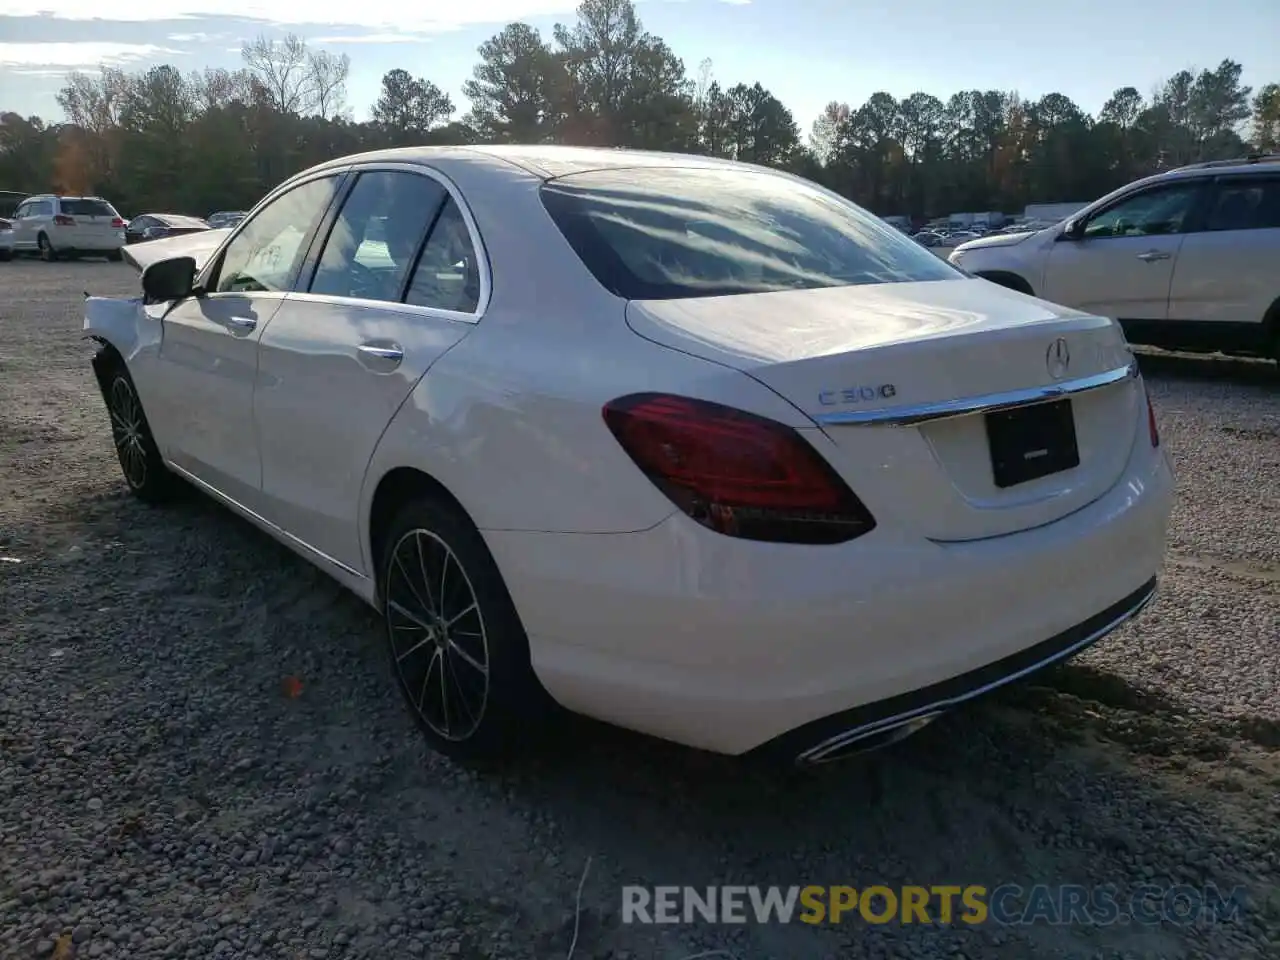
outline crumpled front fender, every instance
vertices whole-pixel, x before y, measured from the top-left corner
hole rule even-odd
[[[162,323],[159,317],[149,315],[142,298],[124,299],[101,297],[86,297],[83,328],[85,337],[111,346],[129,364],[140,351],[159,344],[162,331]]]

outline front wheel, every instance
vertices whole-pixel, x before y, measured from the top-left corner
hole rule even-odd
[[[527,638],[502,577],[480,534],[456,507],[438,498],[425,497],[408,504],[393,521],[384,540],[380,584],[388,650],[398,686],[425,737],[437,751],[460,760],[479,760],[507,753],[539,729],[551,703],[532,672]]]
[[[58,260],[58,255],[56,251],[53,247],[46,234],[42,233],[38,235],[38,246],[40,259],[46,262],[52,262]]]
[[[112,438],[125,480],[131,492],[141,500],[154,503],[164,501],[172,495],[177,480],[165,465],[152,435],[140,401],[128,372],[120,366],[116,366],[107,375],[104,395],[110,417]]]

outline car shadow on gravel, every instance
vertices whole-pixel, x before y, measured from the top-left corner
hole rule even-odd
[[[1229,381],[1233,383],[1275,388],[1280,386],[1280,365],[1270,360],[1232,357],[1220,354],[1187,354],[1159,351],[1148,348],[1139,348],[1136,353],[1141,371],[1145,377],[1167,379],[1186,379],[1202,381]]]

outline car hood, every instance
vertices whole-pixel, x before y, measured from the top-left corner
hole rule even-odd
[[[141,272],[153,263],[174,257],[189,256],[194,258],[198,272],[231,232],[231,228],[202,230],[126,246],[121,251],[124,260]]]
[[[955,249],[958,251],[1011,246],[1019,244],[1034,236],[1038,231],[1028,231],[1011,234],[1000,234],[967,241],[958,245]]]

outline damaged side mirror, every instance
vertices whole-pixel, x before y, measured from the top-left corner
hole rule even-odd
[[[142,273],[141,282],[146,303],[159,303],[184,299],[192,294],[196,270],[195,259],[186,255],[158,261],[149,265]]]

